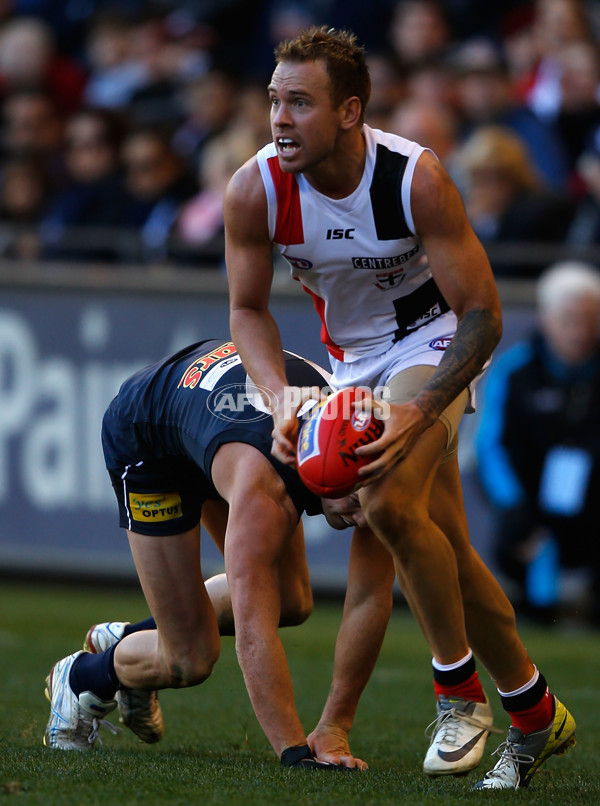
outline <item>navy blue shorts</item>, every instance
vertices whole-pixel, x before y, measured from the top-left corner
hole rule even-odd
[[[149,367],[144,368],[126,380],[105,413],[102,426],[102,441],[105,459],[118,504],[120,526],[136,533],[155,536],[177,535],[188,531],[199,524],[203,502],[209,498],[220,498],[211,480],[212,461],[220,446],[231,441],[252,445],[268,459],[282,478],[300,516],[303,511],[312,513],[320,511],[320,501],[302,485],[295,470],[279,463],[271,454],[273,418],[260,412],[242,396],[242,406],[239,410],[221,409],[221,417],[210,404],[215,392],[244,389],[247,376],[232,344],[215,341],[194,345]],[[323,377],[307,361],[286,353],[286,368],[291,384],[308,386],[325,385]]]

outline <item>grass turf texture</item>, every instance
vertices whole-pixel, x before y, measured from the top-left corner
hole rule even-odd
[[[104,745],[89,753],[50,751],[41,745],[49,709],[43,693],[44,679],[54,661],[80,647],[89,625],[99,620],[137,620],[147,616],[146,604],[137,592],[0,583],[0,803],[59,805],[78,804],[247,804],[304,806],[397,804],[471,804],[481,801],[538,804],[600,804],[600,633],[553,632],[523,628],[521,632],[528,649],[577,720],[578,745],[563,758],[551,758],[534,778],[529,789],[512,792],[472,792],[471,787],[480,776],[427,778],[420,770],[427,743],[423,729],[435,717],[428,648],[406,610],[395,611],[378,665],[362,699],[352,735],[352,750],[371,764],[364,775],[282,769],[254,717],[237,663],[232,638],[223,638],[222,655],[210,679],[203,686],[181,691],[165,691],[160,694],[166,725],[164,738],[158,745],[144,746],[125,728],[116,737],[104,730]],[[307,624],[282,631],[296,690],[297,708],[308,732],[316,723],[330,683],[334,641],[341,614],[341,604],[318,604]],[[492,684],[480,668],[480,673],[493,702],[497,725],[505,730],[508,724]],[[481,775],[494,764],[491,752],[503,737],[490,737],[480,770]]]

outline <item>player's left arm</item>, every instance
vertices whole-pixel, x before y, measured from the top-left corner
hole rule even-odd
[[[412,185],[411,204],[415,230],[422,240],[434,280],[458,320],[457,330],[440,363],[429,381],[414,399],[401,406],[391,404],[383,435],[375,442],[357,448],[357,455],[381,454],[358,472],[364,485],[371,483],[408,455],[423,432],[435,423],[442,412],[479,373],[498,342],[502,332],[501,307],[491,267],[484,249],[468,221],[460,194],[445,170],[432,154],[424,152],[417,164]]]
[[[477,375],[491,355],[501,336],[502,330],[502,318],[500,302],[490,263],[482,245],[468,221],[460,194],[445,170],[432,154],[425,152],[417,164],[413,184],[411,203],[416,232],[421,237],[434,279],[447,302],[457,316],[458,326],[454,337],[431,379],[414,401],[431,425],[441,413]]]

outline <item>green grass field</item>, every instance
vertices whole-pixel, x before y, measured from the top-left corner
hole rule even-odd
[[[54,661],[78,649],[91,622],[109,620],[137,620],[148,615],[144,600],[137,592],[0,583],[0,803],[59,805],[76,804],[261,804],[324,804],[473,804],[480,801],[538,804],[600,804],[600,633],[521,630],[526,645],[563,701],[568,704],[578,722],[578,746],[564,757],[550,759],[527,789],[514,792],[472,792],[477,777],[427,779],[420,771],[427,742],[423,731],[434,715],[429,653],[420,634],[403,608],[395,612],[376,671],[362,699],[352,736],[353,751],[370,763],[370,771],[360,774],[284,770],[280,767],[251,710],[237,663],[232,638],[223,639],[222,655],[211,678],[200,688],[160,693],[166,727],[163,742],[146,747],[124,728],[116,737],[106,731],[102,747],[84,754],[46,750],[41,742],[49,711],[43,692],[44,679]],[[306,625],[282,631],[297,692],[297,707],[308,732],[316,723],[329,686],[334,642],[342,605],[319,603]],[[507,729],[507,722],[488,677],[479,670],[493,699],[498,726]],[[481,772],[493,765],[489,755],[502,737],[490,738]]]

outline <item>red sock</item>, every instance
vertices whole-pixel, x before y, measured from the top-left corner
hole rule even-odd
[[[541,701],[528,709],[514,712],[506,708],[507,712],[511,718],[512,724],[516,727],[520,728],[524,735],[547,728],[553,718],[554,704],[554,699],[547,686]]]
[[[469,678],[461,683],[453,685],[445,685],[440,683],[434,679],[434,686],[436,698],[441,694],[449,698],[454,697],[460,697],[470,701],[481,702],[485,702],[485,695],[476,670]]]

